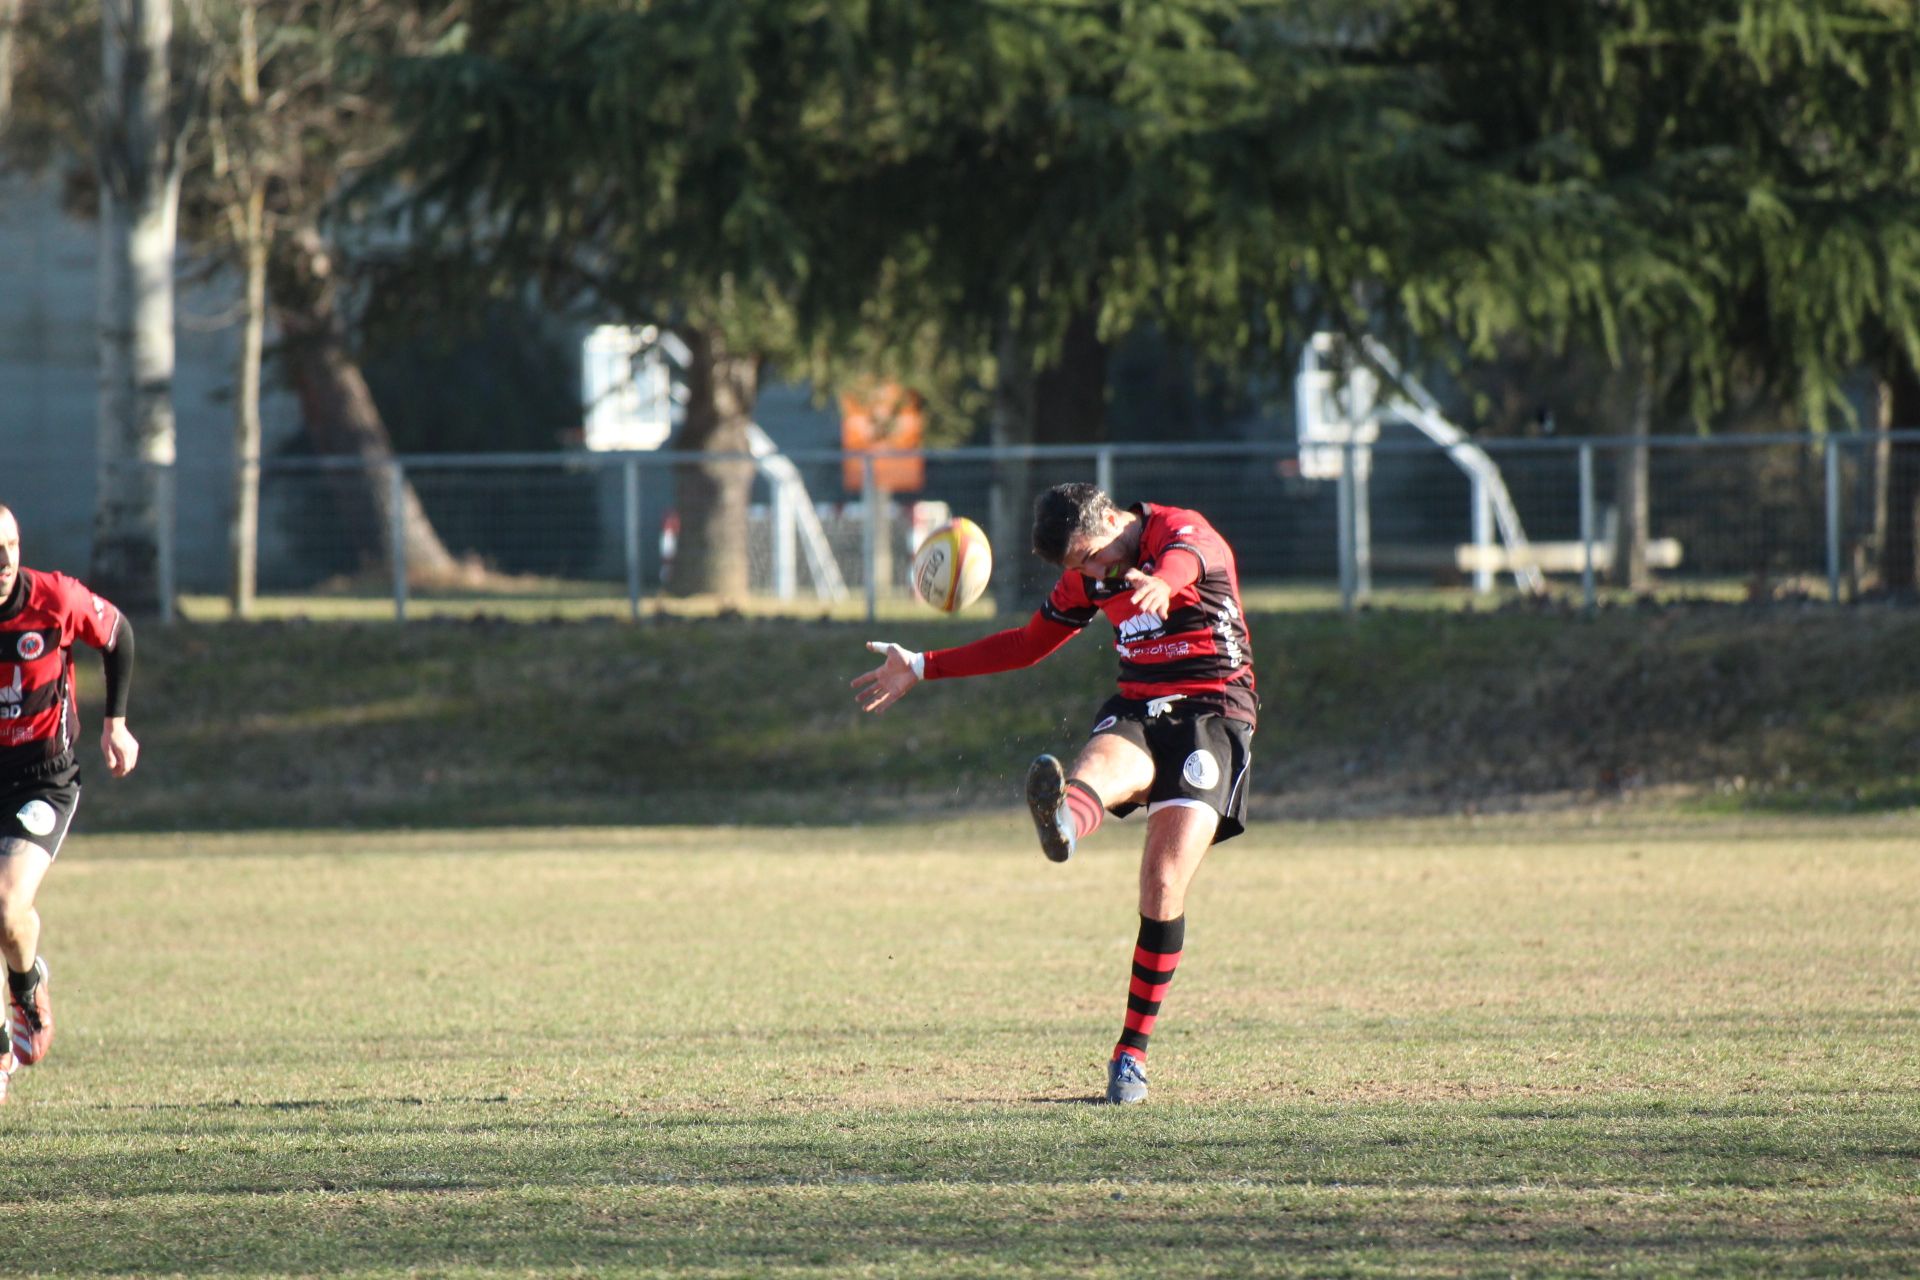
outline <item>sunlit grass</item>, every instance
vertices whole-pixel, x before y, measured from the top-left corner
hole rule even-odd
[[[1920,890],[1908,824],[1893,819],[1728,821],[1630,811],[1527,819],[1261,826],[1213,855],[1191,900],[1187,955],[1154,1042],[1152,1102],[1126,1111],[1088,1105],[1120,1020],[1132,939],[1137,823],[1113,823],[1062,868],[1043,863],[1018,812],[933,824],[75,837],[42,896],[62,1023],[53,1056],[19,1076],[0,1176],[0,1274],[928,1276],[1908,1274],[1920,1243]]]

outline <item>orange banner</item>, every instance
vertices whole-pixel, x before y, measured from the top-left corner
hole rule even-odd
[[[923,401],[917,393],[887,381],[860,392],[846,392],[840,396],[842,448],[851,455],[879,450],[920,449],[924,425]],[[873,460],[876,486],[887,493],[918,492],[925,487],[925,466],[922,457],[880,457]],[[843,460],[843,486],[850,492],[862,492],[864,464],[857,456]]]

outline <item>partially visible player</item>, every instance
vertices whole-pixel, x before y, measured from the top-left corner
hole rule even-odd
[[[1027,772],[1026,797],[1046,857],[1062,863],[1110,810],[1121,817],[1145,805],[1148,827],[1140,868],[1139,927],[1124,1025],[1108,1066],[1107,1102],[1142,1103],[1148,1094],[1144,1065],[1153,1027],[1184,947],[1186,893],[1209,847],[1243,831],[1250,748],[1258,711],[1249,634],[1243,617],[1232,550],[1202,515],[1192,510],[1141,503],[1122,509],[1092,484],[1067,484],[1045,492],[1034,507],[1033,550],[1063,572],[1045,602],[1026,624],[950,649],[916,653],[883,641],[868,644],[886,660],[852,682],[864,710],[882,712],[924,679],[972,676],[1026,667],[1051,654],[1103,612],[1115,628],[1120,690],[1095,715],[1089,737],[1068,771],[1051,754],[1038,757]]]
[[[39,956],[40,919],[34,903],[41,883],[57,856],[79,800],[80,778],[75,746],[79,729],[71,649],[76,640],[104,652],[105,717],[100,746],[111,774],[123,777],[135,767],[140,746],[125,724],[134,652],[133,629],[117,608],[65,574],[27,569],[21,564],[19,527],[12,511],[0,505],[0,957],[6,964],[8,1017],[0,1036],[0,1104],[6,1100],[13,1071],[43,1059],[52,1041],[54,1026],[46,962]]]

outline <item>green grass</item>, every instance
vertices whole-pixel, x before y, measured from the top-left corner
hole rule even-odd
[[[1262,826],[1216,852],[1191,900],[1188,953],[1154,1042],[1152,1103],[1125,1111],[1087,1105],[1119,1021],[1131,938],[1137,824],[1115,824],[1064,868],[1041,861],[1018,814],[866,826],[76,836],[42,894],[62,1028],[52,1057],[18,1077],[0,1172],[0,1274],[911,1276],[1910,1275],[1920,1246],[1920,894],[1909,825],[1892,819],[1717,819],[1627,811],[1552,818]]]

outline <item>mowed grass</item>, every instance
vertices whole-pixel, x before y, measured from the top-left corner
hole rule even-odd
[[[1112,824],[1064,868],[1043,863],[1017,813],[914,826],[75,837],[42,896],[61,1027],[53,1056],[18,1076],[0,1171],[0,1274],[901,1276],[1912,1275],[1920,1253],[1920,888],[1910,821],[1664,818],[1628,810],[1608,816],[1262,827],[1217,851],[1191,899],[1188,951],[1154,1042],[1152,1102],[1129,1110],[1089,1105],[1122,1014],[1139,824]]]

